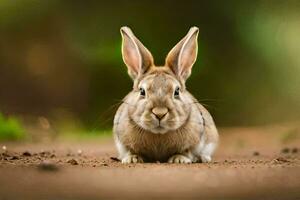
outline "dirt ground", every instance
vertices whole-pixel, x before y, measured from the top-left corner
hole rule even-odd
[[[36,143],[1,143],[0,158],[0,200],[15,199],[128,199],[256,199],[300,199],[300,125],[283,125],[279,126],[256,127],[250,128],[228,128],[220,129],[221,141],[212,163],[206,164],[199,163],[195,164],[177,164],[155,163],[122,165],[116,158],[116,153],[112,139],[95,141]]]

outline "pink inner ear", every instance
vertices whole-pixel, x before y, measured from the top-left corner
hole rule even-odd
[[[129,68],[131,68],[132,71],[137,74],[138,73],[139,65],[139,61],[138,54],[134,52],[136,50],[126,48],[124,52],[125,56],[124,54],[125,58],[124,56],[125,61]]]
[[[179,55],[178,61],[179,69],[179,74],[185,79],[187,79],[191,72],[191,69],[193,65],[196,60],[197,54],[197,39],[196,41],[197,35],[192,35],[186,42],[183,46]]]
[[[191,69],[193,65],[196,60],[197,54],[197,49],[198,43],[197,45],[198,28],[194,27],[192,27],[186,36],[178,43],[175,46],[168,54],[166,59],[166,63],[172,70],[176,75],[186,80],[189,76],[191,72]]]
[[[184,50],[182,52],[180,58],[179,65],[181,69],[180,68],[180,73],[181,75],[185,73],[188,69],[188,71],[190,70],[192,66],[195,61],[196,57],[196,45],[186,44],[186,46]]]
[[[124,61],[126,64],[129,70],[132,74],[137,75],[139,71],[140,65],[140,58],[141,60],[138,50],[132,41],[125,39],[123,49],[123,55]]]
[[[144,46],[134,35],[130,28],[126,27],[122,27],[120,31],[121,31],[122,36],[123,40],[122,49],[123,60],[127,66],[129,75],[134,79],[140,74],[145,73],[148,69],[149,67],[153,65],[153,58],[150,52]]]

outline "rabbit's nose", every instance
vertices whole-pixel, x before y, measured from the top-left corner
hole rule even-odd
[[[156,116],[157,119],[161,120],[168,112],[168,108],[164,107],[155,107],[152,109],[152,113]]]

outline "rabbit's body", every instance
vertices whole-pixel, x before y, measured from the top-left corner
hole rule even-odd
[[[129,150],[132,154],[139,155],[147,161],[158,161],[165,162],[172,156],[178,154],[188,155],[194,162],[200,160],[202,154],[205,156],[211,156],[209,151],[208,155],[203,152],[208,143],[216,146],[218,139],[218,134],[213,121],[206,109],[194,99],[193,103],[191,105],[191,114],[184,125],[177,130],[171,131],[164,134],[153,134],[152,132],[141,129],[136,125],[134,121],[130,120],[129,113],[130,111],[128,102],[130,102],[131,93],[124,99],[124,103],[119,108],[114,120],[114,125],[115,141],[120,145],[118,149],[121,155],[126,155]],[[210,161],[204,158],[202,158],[205,161]],[[215,149],[211,149],[212,152]]]
[[[129,69],[129,73],[134,79],[134,89],[124,99],[115,116],[114,123],[114,136],[120,159],[125,163],[149,161],[154,161],[184,163],[188,163],[200,161],[205,162],[209,162],[218,142],[218,133],[212,118],[208,112],[185,88],[185,80],[190,74],[184,74],[176,76],[176,70],[172,68],[173,54],[175,56],[177,52],[175,47],[168,56],[166,65],[159,67],[154,66],[151,55],[134,36],[129,28],[123,28],[123,58]],[[140,61],[132,56],[141,56]],[[194,51],[189,53],[193,55]],[[136,49],[137,55],[134,54]]]

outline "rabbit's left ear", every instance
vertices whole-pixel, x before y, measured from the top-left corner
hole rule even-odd
[[[196,27],[192,27],[184,38],[171,50],[167,56],[166,61],[166,66],[170,67],[171,69],[175,74],[179,78],[184,80],[184,81],[190,76],[192,67],[196,60],[197,56],[198,47],[197,40],[199,29]]]
[[[150,52],[135,36],[129,27],[123,27],[120,29],[123,40],[122,45],[122,56],[125,63],[128,69],[128,73],[132,78],[134,80],[139,76],[147,72],[150,67],[154,65],[153,57],[152,56]]]

